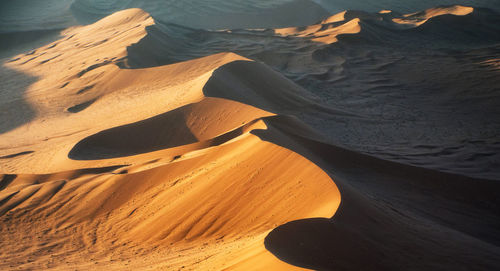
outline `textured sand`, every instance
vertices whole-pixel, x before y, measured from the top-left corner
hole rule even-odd
[[[500,183],[498,134],[500,115],[499,68],[500,16],[492,10],[459,6],[433,8],[405,15],[389,10],[381,12],[344,11],[307,26],[254,30],[201,30],[155,20],[142,9],[125,9],[89,25],[66,28],[68,22],[49,24],[65,30],[46,33],[26,32],[24,38],[10,41],[2,51],[0,125],[0,270],[101,270],[301,270],[494,270],[500,262]],[[260,8],[291,14],[262,2]],[[234,10],[239,4],[219,7]]]

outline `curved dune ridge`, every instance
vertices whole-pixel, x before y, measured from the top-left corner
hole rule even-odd
[[[239,270],[366,270],[495,269],[500,262],[500,185],[497,171],[485,172],[481,169],[493,167],[499,142],[495,141],[498,92],[484,85],[498,83],[498,25],[499,17],[491,10],[454,6],[405,15],[390,11],[375,13],[347,10],[310,26],[274,29],[208,31],[157,21],[141,9],[120,10],[90,25],[66,28],[56,41],[4,60],[0,75],[6,79],[0,102],[0,215],[0,269],[66,269]],[[480,155],[463,163],[471,170],[465,174],[451,165],[439,163],[448,173],[418,163],[437,155],[436,161],[449,161],[449,155]],[[475,110],[487,117],[467,127],[447,123],[448,109],[458,109],[459,118]],[[443,84],[438,88],[429,88],[422,69],[456,68],[433,76]],[[430,55],[409,53],[430,40]],[[474,34],[456,27],[464,21],[469,28],[484,26]],[[397,97],[398,92],[416,106],[434,102],[422,108],[413,108]],[[469,85],[459,86],[474,77],[475,96],[467,92]],[[391,150],[384,140],[406,138]],[[436,121],[430,129],[420,131],[426,118]],[[449,147],[441,142],[462,142],[462,148]],[[471,76],[458,80],[452,71],[460,75],[467,70]],[[446,34],[450,29],[463,36],[456,38]],[[388,129],[384,137],[372,131],[380,129]],[[439,140],[426,142],[428,134],[434,134]],[[414,73],[414,78],[401,73],[402,68]],[[105,5],[96,9],[116,9]],[[457,132],[448,140],[450,130]],[[490,152],[476,152],[480,147]]]
[[[146,28],[147,36],[127,48],[127,56],[119,63],[123,68],[138,69],[176,63],[228,51],[265,63],[308,90],[309,96],[320,104],[316,109],[286,112],[297,116],[326,135],[336,144],[341,144],[355,150],[398,162],[481,178],[498,179],[500,175],[498,164],[500,149],[496,133],[500,129],[498,104],[500,97],[496,87],[500,82],[497,75],[500,15],[490,9],[449,6],[429,9],[418,13],[403,15],[393,10],[374,13],[350,10],[339,13],[309,27],[293,27],[276,29],[209,31],[189,28],[173,24],[157,22]]]
[[[273,116],[283,108],[305,107],[315,103],[300,95],[304,90],[265,66],[231,53],[224,53],[177,64],[138,70],[121,69],[115,64],[126,55],[126,47],[144,37],[145,27],[154,23],[150,16],[139,9],[118,12],[90,26],[67,30],[62,39],[5,64],[7,68],[36,76],[39,80],[26,91],[25,96],[37,113],[33,119],[25,119],[26,124],[4,134],[3,148],[9,148],[17,137],[18,148],[32,150],[2,157],[2,190],[0,194],[2,222],[2,244],[6,245],[2,260],[4,268],[19,266],[25,268],[86,268],[104,266],[118,269],[150,267],[168,269],[215,269],[228,268],[245,270],[247,266],[288,270],[293,267],[281,262],[265,250],[263,239],[270,230],[289,221],[310,217],[332,217],[340,202],[340,194],[330,177],[312,162],[292,151],[252,134],[255,130],[267,131],[266,117]],[[242,72],[261,74],[266,83],[266,89],[257,88]],[[231,91],[241,83],[241,92]],[[30,239],[22,239],[28,230]],[[35,261],[24,259],[38,255]]]

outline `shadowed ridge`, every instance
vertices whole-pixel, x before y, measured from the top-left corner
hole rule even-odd
[[[277,72],[265,65],[257,62],[239,61],[234,61],[223,66],[215,71],[204,87],[203,91],[205,96],[222,98],[236,101],[256,107],[273,113],[283,112],[309,107],[315,104],[313,96],[297,85]]]
[[[178,56],[181,51],[198,51],[200,47],[203,47],[203,43],[206,39],[209,32],[202,30],[197,30],[169,23],[164,23],[156,21],[154,25],[150,25],[145,28],[147,35],[138,42],[127,47],[127,58],[117,64],[122,68],[145,68],[171,64],[183,61],[187,59]],[[205,53],[203,55],[210,55]]]

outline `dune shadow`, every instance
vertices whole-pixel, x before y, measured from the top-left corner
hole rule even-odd
[[[29,51],[50,43],[61,38],[60,33],[62,29],[57,29],[53,30],[40,30],[26,31],[16,32],[0,33],[0,58],[7,58],[12,57],[18,54]]]
[[[121,68],[132,69],[139,69],[172,64],[224,52],[232,52],[242,56],[261,61],[280,71],[286,70],[286,65],[293,51],[312,45],[322,45],[303,37],[281,37],[274,34],[274,30],[270,29],[257,30],[235,29],[229,32],[221,31],[213,31],[201,29],[196,29],[172,23],[155,20],[155,24],[145,27],[147,33],[140,41],[127,47],[127,57],[116,64]]]
[[[23,53],[27,55],[34,53],[35,49],[54,41],[60,38],[59,30],[38,30],[36,31],[0,33],[0,93],[3,97],[0,101],[0,134],[8,132],[29,122],[35,117],[35,111],[30,104],[26,102],[24,95],[26,90],[33,84],[39,80],[39,78],[10,68],[5,66],[6,63],[17,61],[16,55]]]
[[[384,254],[368,241],[355,242],[359,240],[354,230],[350,233],[345,229],[339,229],[334,220],[323,218],[312,218],[293,221],[280,226],[271,231],[266,237],[264,242],[265,248],[281,260],[290,264],[304,268],[316,270],[388,270],[380,261]]]
[[[239,102],[245,104],[270,112],[277,113],[282,113],[288,110],[297,110],[315,104],[309,97],[308,93],[291,81],[271,68],[259,62],[241,60],[237,60],[221,66],[213,71],[212,75],[203,88],[203,94],[207,97],[221,98]]]
[[[38,78],[30,75],[13,70],[2,65],[0,68],[0,82],[1,80],[0,92],[3,98],[0,102],[0,135],[19,127],[31,121],[35,116],[35,111],[29,103],[25,100],[24,91],[28,89],[30,85],[38,81]]]
[[[21,152],[8,155],[2,156],[1,155],[0,159],[9,159],[25,155],[33,153],[35,151],[25,151]]]
[[[120,68],[137,69],[154,67],[176,63],[192,59],[202,56],[207,56],[215,52],[204,46],[203,42],[207,40],[208,31],[204,30],[197,30],[169,23],[162,23],[157,20],[155,25],[146,26],[145,30],[147,34],[139,41],[127,47],[127,58],[117,63]]]
[[[185,123],[185,112],[189,105],[188,105],[145,120],[105,130],[85,138],[76,144],[68,154],[69,158],[77,160],[84,160],[107,159],[140,154],[179,146],[197,142],[197,138],[193,135]]]

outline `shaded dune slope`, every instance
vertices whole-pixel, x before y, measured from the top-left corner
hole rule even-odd
[[[328,126],[328,122],[318,123],[318,119],[369,119],[364,114],[321,102],[321,93],[309,92],[275,70],[282,71],[289,77],[300,72],[298,62],[317,64],[308,68],[320,70],[326,68],[313,59],[319,50],[332,50],[344,41],[338,34],[356,34],[364,15],[355,12],[357,19],[332,18],[310,29],[219,32],[205,32],[157,23],[144,11],[133,9],[116,13],[92,25],[66,30],[62,39],[4,63],[5,69],[35,76],[40,79],[29,86],[22,98],[36,111],[35,117],[24,119],[25,124],[2,134],[0,144],[0,241],[5,248],[0,255],[1,268],[50,269],[107,269],[222,270],[290,270],[304,268],[331,270],[379,269],[383,270],[460,268],[494,269],[499,263],[499,185],[494,181],[447,173],[387,161],[338,146],[310,127]],[[245,46],[266,40],[271,47],[283,45],[273,40],[291,41],[283,52],[302,46],[304,59],[292,59],[280,66],[271,54]],[[232,53],[216,53],[228,49],[219,45],[242,38],[240,50],[245,57]],[[402,31],[414,31],[433,21],[428,18],[419,26],[398,25]],[[200,47],[195,46],[189,36],[204,33]],[[168,40],[165,29],[178,29],[177,36]],[[247,58],[252,56],[269,63],[276,70]],[[169,47],[158,46],[171,40],[178,42]],[[309,72],[311,76],[334,78]],[[371,14],[376,22],[382,15]],[[365,40],[373,38],[360,32]],[[343,60],[331,60],[334,65]]]

